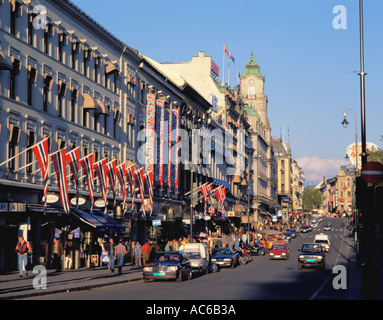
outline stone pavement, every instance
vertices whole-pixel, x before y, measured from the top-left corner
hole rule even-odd
[[[36,290],[33,285],[33,281],[37,274],[33,274],[31,270],[28,273],[28,277],[21,278],[18,272],[14,272],[4,275],[0,275],[0,300],[20,299],[35,296],[41,296],[49,294],[68,292],[72,291],[89,290],[94,288],[140,280],[142,279],[142,268],[137,267],[124,266],[120,275],[116,268],[113,273],[105,267],[91,268],[84,268],[76,270],[71,270],[59,272],[54,272],[54,270],[47,270],[47,289],[40,289]],[[41,281],[37,283],[41,285]]]

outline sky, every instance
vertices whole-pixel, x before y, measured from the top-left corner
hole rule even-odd
[[[184,1],[180,0],[142,1],[120,0],[71,0],[79,7],[110,32],[122,41],[157,62],[186,62],[203,50],[219,66],[222,80],[224,55],[223,50],[224,42],[235,59],[235,64],[225,61],[225,81],[234,87],[237,82],[237,70],[242,73],[252,51],[265,79],[265,94],[268,98],[268,114],[274,137],[281,137],[290,142],[293,156],[304,171],[308,183],[315,184],[325,176],[329,178],[336,175],[341,165],[348,164],[345,159],[347,146],[355,142],[355,125],[361,139],[360,64],[359,20],[359,0],[239,0],[235,2],[226,0],[207,0]],[[381,97],[383,89],[383,0],[364,0],[364,39],[366,83],[366,140],[382,147],[381,137],[383,133],[383,103]],[[351,110],[347,112],[347,119],[350,124],[346,129],[341,126],[344,111],[349,108],[355,111],[357,120]],[[230,69],[230,79],[226,79]]]

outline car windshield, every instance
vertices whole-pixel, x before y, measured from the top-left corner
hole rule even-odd
[[[302,248],[302,251],[307,252],[319,253],[322,252],[322,249],[320,244],[304,244]]]
[[[217,249],[213,249],[212,254],[213,255],[229,255],[231,254],[231,250],[228,248],[215,248]]]
[[[272,250],[285,250],[286,247],[283,245],[274,245],[272,248]]]
[[[189,259],[201,259],[201,257],[200,253],[194,252],[186,252],[187,255]]]
[[[278,233],[274,233],[276,234],[269,234],[268,237],[268,241],[269,241],[283,240],[283,235]]]
[[[155,261],[158,262],[178,262],[179,260],[179,254],[175,253],[157,253],[155,257]]]
[[[321,240],[317,239],[316,241],[315,239],[315,243],[323,243],[328,244],[328,240]]]

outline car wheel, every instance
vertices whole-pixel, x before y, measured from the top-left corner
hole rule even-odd
[[[217,264],[213,263],[210,268],[210,269],[212,273],[217,272],[218,272],[219,268],[219,266]]]
[[[242,265],[246,264],[246,259],[244,257],[240,257],[239,260],[240,265]]]
[[[177,280],[178,282],[182,282],[183,280],[183,275],[182,270],[179,270],[179,274]]]
[[[260,250],[258,254],[261,256],[264,256],[265,255],[265,251],[264,250]]]

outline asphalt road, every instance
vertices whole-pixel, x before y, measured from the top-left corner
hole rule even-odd
[[[288,244],[290,251],[290,260],[270,260],[268,256],[260,257],[253,257],[253,262],[243,266],[239,266],[234,269],[223,269],[216,273],[196,277],[189,281],[180,282],[166,281],[161,281],[145,283],[141,281],[95,289],[90,291],[84,291],[33,298],[33,300],[155,300],[265,300],[328,300],[347,299],[347,290],[334,290],[332,283],[334,276],[332,270],[335,265],[342,265],[347,266],[350,253],[350,245],[351,241],[343,219],[326,218],[319,226],[308,233],[300,234]],[[314,269],[305,269],[298,272],[297,265],[298,250],[303,243],[312,242],[315,235],[321,232],[328,233],[332,248],[330,253],[326,254],[326,268],[325,272]],[[327,222],[331,222],[333,227],[331,231],[323,232],[323,225]]]

